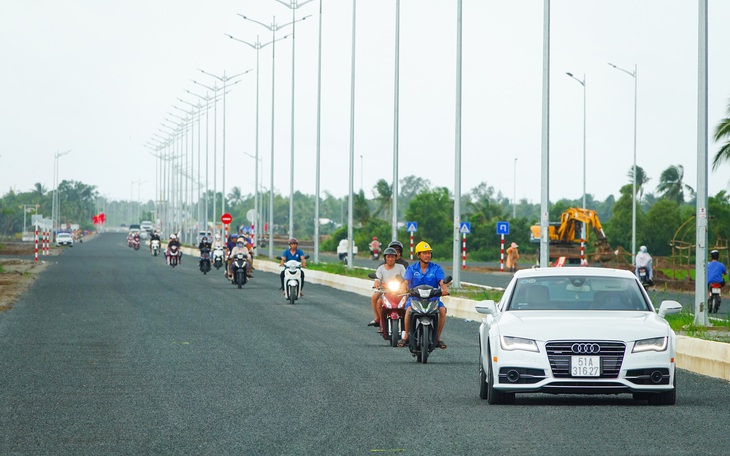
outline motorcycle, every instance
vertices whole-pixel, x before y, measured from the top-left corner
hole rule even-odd
[[[390,341],[392,348],[397,346],[398,340],[402,338],[404,327],[405,307],[406,299],[401,295],[395,295],[401,285],[401,281],[397,279],[391,279],[383,286],[374,289],[380,293],[378,300],[380,307],[380,319],[382,332],[381,335],[386,341]],[[378,278],[373,272],[368,275],[372,280]]]
[[[140,240],[138,237],[134,237],[132,243],[132,248],[136,251],[138,251],[140,247]]]
[[[710,295],[708,301],[708,313],[718,313],[719,308],[721,303],[721,283],[712,283],[709,285],[710,291]]]
[[[284,297],[293,305],[300,295],[302,279],[301,262],[294,260],[289,260],[283,265],[284,269]],[[305,259],[309,258],[309,254],[302,257]],[[277,259],[281,260],[280,255]]]
[[[232,284],[237,285],[239,289],[246,284],[248,279],[246,271],[248,263],[246,256],[242,253],[238,253],[233,260],[232,265],[233,274],[231,280]]]
[[[200,255],[199,268],[201,272],[205,275],[211,270],[210,249],[204,248],[200,250]]]
[[[221,268],[223,265],[224,253],[222,248],[218,247],[213,250],[213,265],[217,270]]]
[[[648,271],[646,267],[643,266],[638,268],[638,273],[641,284],[643,285],[645,289],[647,289],[652,286],[653,286],[653,282],[648,276]]]
[[[155,239],[151,241],[151,248],[152,254],[153,256],[157,256],[159,255],[160,245],[160,241]]]
[[[133,247],[133,236],[132,238],[131,236],[127,238],[128,247],[131,248]]]
[[[409,332],[408,347],[412,355],[416,358],[417,362],[427,363],[429,354],[437,347],[437,335],[440,315],[438,309],[439,299],[430,300],[433,298],[439,298],[442,294],[442,290],[438,287],[435,288],[428,285],[419,285],[414,288],[408,290],[407,296],[411,298],[410,313]],[[444,283],[448,283],[452,281],[452,276],[448,276],[444,279]]]
[[[176,245],[171,245],[173,246],[169,246],[167,254],[169,263],[171,267],[175,267],[179,264],[180,260],[180,254],[179,247]]]

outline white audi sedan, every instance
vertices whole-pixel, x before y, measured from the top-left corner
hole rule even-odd
[[[631,272],[604,268],[567,267],[530,269],[518,271],[508,285],[500,301],[481,301],[475,306],[478,313],[486,314],[479,329],[480,363],[480,397],[492,404],[514,403],[515,393],[593,394],[633,394],[633,399],[646,401],[654,405],[674,405],[676,396],[675,360],[676,336],[663,316],[680,312],[682,305],[675,301],[663,301],[657,313],[642,286]]]

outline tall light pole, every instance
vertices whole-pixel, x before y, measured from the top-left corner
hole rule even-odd
[[[453,215],[452,256],[452,263],[453,285],[456,289],[461,287],[459,262],[460,232],[460,227],[461,223],[460,219],[461,179],[461,149],[462,103],[462,0],[458,0],[457,5],[456,68],[455,113],[455,147],[454,186],[454,211]]]
[[[549,262],[549,148],[549,126],[550,98],[549,94],[550,82],[550,0],[543,0],[543,42],[542,91],[541,154],[541,207],[540,222],[541,230],[540,234],[539,267],[547,267]]]
[[[22,238],[25,236],[26,228],[26,215],[29,210],[33,210],[37,215],[37,211],[38,205],[36,204],[34,205],[22,205],[24,217],[23,218],[23,229],[21,237],[21,240],[25,240]]]
[[[295,29],[297,20],[296,17],[296,10],[313,0],[298,1],[300,0],[289,0],[285,2],[282,0],[275,0],[286,6],[292,10],[292,58],[291,69],[292,73],[291,80],[291,127],[290,142],[291,146],[290,163],[290,187],[289,222],[289,236],[294,237],[293,213],[294,201],[294,171],[295,131],[295,65],[295,56],[296,42]],[[300,18],[301,21],[311,16],[310,15]]]
[[[188,105],[192,108],[191,115],[197,115],[198,131],[198,143],[197,166],[197,173],[198,195],[197,206],[198,218],[198,231],[202,230],[207,232],[207,224],[204,226],[201,211],[201,198],[200,191],[202,187],[200,174],[201,170],[201,128],[202,106],[199,99],[197,104],[191,103],[179,97],[178,100]],[[192,188],[191,193],[192,195]]]
[[[637,155],[636,151],[637,145],[637,84],[638,80],[637,71],[637,65],[635,64],[633,72],[630,72],[611,63],[607,63],[612,67],[629,75],[634,79],[634,125],[633,148],[633,178],[632,211],[632,249],[631,251],[632,265],[635,264],[636,246],[636,211],[637,203],[636,199],[637,193],[637,181],[636,183],[637,176],[636,159]]]
[[[708,182],[707,178],[708,168],[708,50],[708,0],[700,0],[698,10],[698,53],[697,136],[697,151],[696,155],[697,173],[696,213],[695,282],[695,293],[694,324],[698,326],[707,326],[709,323],[706,303],[707,299],[707,247],[708,239],[707,226],[709,214],[707,209],[708,195]]]
[[[583,80],[579,79],[569,72],[566,72],[567,75],[581,84],[583,88],[583,184],[582,207],[585,211],[586,207],[586,77],[583,73]],[[585,223],[581,223],[581,260],[584,261],[585,243],[587,229]]]
[[[226,166],[226,88],[228,81],[229,81],[245,74],[251,71],[250,69],[232,76],[227,76],[225,70],[222,76],[219,76],[205,71],[201,69],[199,69],[202,73],[212,77],[223,83],[223,113],[222,144],[223,148],[222,153],[223,154],[222,161],[222,205],[221,214],[225,213],[226,187],[225,188]],[[237,80],[232,84],[237,84],[241,80]]]
[[[321,138],[321,84],[322,62],[322,0],[319,0],[319,7],[318,47],[318,66],[317,89],[317,122],[316,145],[316,153],[315,164],[316,172],[315,195],[316,193],[315,206],[314,235],[314,263],[319,263],[319,239],[320,217],[320,160]]]
[[[259,58],[260,50],[268,45],[281,40],[286,39],[288,35],[282,37],[262,44],[257,36],[256,42],[252,43],[239,39],[227,34],[229,38],[246,44],[256,50],[256,116],[255,151],[256,168],[255,175],[255,209],[254,223],[255,242],[258,242],[258,238],[263,232],[260,227],[260,213],[261,207],[259,187],[259,99],[259,76],[260,62]]]
[[[293,25],[293,22],[286,23],[280,25],[276,23],[275,17],[272,18],[272,23],[269,25],[246,16],[238,14],[244,19],[260,25],[266,28],[272,32],[272,68],[271,101],[271,150],[269,204],[269,249],[268,256],[273,259],[273,246],[274,204],[274,150],[275,138],[274,134],[275,130],[275,67],[276,32],[281,29],[289,25]]]
[[[394,124],[393,131],[393,171],[391,195],[392,195],[391,224],[391,240],[394,241],[398,239],[397,223],[398,217],[398,199],[399,189],[398,185],[399,169],[399,86],[399,65],[400,59],[399,55],[400,33],[400,0],[396,0],[395,27],[395,51],[394,74],[394,116],[393,120]]]
[[[55,233],[59,225],[60,219],[60,196],[58,191],[59,179],[59,165],[58,167],[59,158],[70,153],[71,151],[70,149],[63,152],[57,152],[54,156],[54,193],[52,203],[52,229],[54,238],[55,240]]]
[[[516,219],[516,174],[517,160],[519,160],[515,157],[514,159],[513,174],[513,220]]]
[[[354,153],[355,99],[355,64],[356,48],[355,44],[356,34],[356,0],[352,0],[352,26],[351,49],[351,70],[350,93],[350,116],[349,161],[349,188],[348,211],[348,239],[347,268],[352,270],[353,266],[353,203],[354,171]]]

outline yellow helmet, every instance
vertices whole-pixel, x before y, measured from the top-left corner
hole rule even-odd
[[[417,254],[421,252],[432,251],[432,249],[430,245],[426,242],[425,241],[421,241],[416,245],[415,252]]]

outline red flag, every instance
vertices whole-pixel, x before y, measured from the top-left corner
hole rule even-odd
[[[99,224],[99,217],[98,215],[94,215],[93,217],[92,215],[92,221],[94,225]]]

